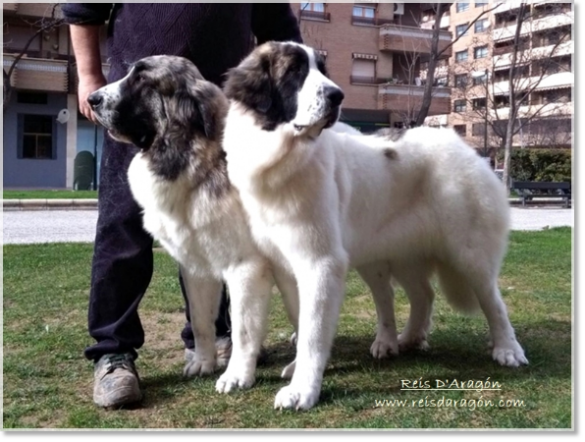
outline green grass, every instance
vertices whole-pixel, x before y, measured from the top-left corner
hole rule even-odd
[[[84,348],[93,342],[86,332],[86,314],[92,245],[56,244],[4,247],[4,428],[570,428],[572,423],[571,318],[571,229],[565,228],[536,232],[514,232],[500,282],[513,325],[531,363],[519,369],[503,368],[492,361],[487,349],[487,325],[483,316],[467,317],[454,313],[439,294],[436,305],[429,352],[407,352],[392,360],[375,361],[368,355],[375,328],[375,311],[370,294],[355,274],[351,274],[331,360],[325,374],[320,403],[309,412],[273,411],[274,395],[286,382],[279,378],[280,369],[295,356],[287,341],[291,331],[278,295],[273,300],[267,344],[269,362],[257,370],[257,384],[250,390],[222,396],[213,391],[217,376],[187,380],[182,378],[183,353],[179,333],[185,321],[175,265],[164,252],[155,252],[155,277],[139,309],[147,339],[137,363],[146,397],[141,407],[111,411],[100,410],[92,404],[93,366],[81,356]],[[500,392],[412,392],[400,391],[400,379],[434,379],[483,380],[489,378],[502,384]],[[524,400],[524,408],[461,408],[375,407],[375,400],[438,400],[443,396],[448,399]],[[399,289],[396,304],[398,327],[403,328],[409,308],[404,295]]]
[[[97,191],[89,190],[90,191],[72,190],[3,190],[3,199],[97,199]]]

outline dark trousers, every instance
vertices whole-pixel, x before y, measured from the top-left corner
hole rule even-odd
[[[92,266],[91,285],[88,316],[89,333],[97,343],[85,349],[85,355],[88,359],[96,361],[106,353],[128,352],[137,358],[137,351],[144,343],[144,331],[138,315],[138,306],[150,282],[153,271],[153,239],[143,228],[141,210],[131,193],[127,179],[127,171],[132,158],[139,151],[135,147],[119,143],[106,136],[104,142],[101,164],[98,203],[99,210]],[[225,286],[216,327],[217,336],[229,336],[230,324]],[[189,309],[187,305],[186,309],[187,323],[180,334],[187,348],[194,348],[193,334],[189,322]],[[183,281],[180,277],[181,289],[186,303],[187,301]]]

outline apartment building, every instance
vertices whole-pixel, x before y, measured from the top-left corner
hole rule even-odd
[[[69,42],[68,26],[58,25],[61,12],[50,3],[3,3],[3,65],[5,73],[9,71],[17,57],[22,57],[16,64],[10,79],[11,90],[9,99],[4,108],[3,123],[4,188],[72,188],[92,186],[99,164],[104,130],[97,127],[78,113],[76,68]],[[104,71],[107,72],[107,66],[104,62]],[[98,161],[92,161],[97,155]]]
[[[430,53],[431,30],[421,28],[421,18],[425,5],[418,3],[298,3],[291,5],[299,18],[300,27],[305,43],[318,49],[325,57],[330,76],[343,90],[346,96],[343,107],[342,119],[365,132],[369,132],[381,127],[394,126],[400,127],[416,118],[423,94],[423,83],[420,77],[420,61]],[[445,85],[436,84],[429,115],[445,114],[450,111],[450,89]],[[447,46],[451,40],[450,31],[442,31],[439,40],[440,48]]]
[[[52,4],[26,3],[3,3],[3,64],[6,72],[12,66],[16,57],[22,56],[10,78],[12,92],[3,117],[4,186],[8,188],[76,188],[88,185],[87,174],[91,175],[91,186],[97,179],[104,131],[84,118],[77,110],[76,67],[71,48],[67,26],[55,26],[38,33],[40,27],[47,24],[53,10]],[[304,41],[317,49],[324,55],[332,79],[343,88],[346,96],[342,116],[343,120],[366,132],[389,126],[401,127],[416,118],[422,98],[424,80],[420,78],[420,63],[430,52],[431,29],[421,29],[421,15],[428,5],[416,3],[370,3],[291,3],[298,18]],[[439,78],[434,89],[430,115],[445,115],[451,111],[451,89]],[[439,43],[441,49],[448,45],[452,39],[449,29],[441,32]],[[103,63],[105,73],[109,66]]]
[[[455,38],[460,37],[454,44],[448,66],[436,74],[447,77],[452,93],[451,113],[428,118],[426,123],[436,126],[451,126],[483,155],[495,158],[497,150],[503,145],[510,108],[510,93],[509,80],[520,1],[513,0],[506,2],[483,1],[467,2],[454,2],[440,24],[441,28],[450,30]],[[513,145],[517,147],[570,147],[572,139],[572,121],[573,111],[572,92],[574,80],[572,69],[572,59],[574,48],[572,37],[573,15],[572,4],[559,2],[527,1],[520,34],[520,42],[516,55],[516,68],[513,83],[518,111],[518,118],[514,130]],[[432,17],[425,17],[423,26],[434,27]]]

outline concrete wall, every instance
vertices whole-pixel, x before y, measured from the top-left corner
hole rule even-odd
[[[39,160],[18,158],[18,114],[25,114],[49,115],[56,118],[59,110],[67,108],[67,94],[48,94],[48,104],[44,105],[23,104],[17,103],[17,91],[13,91],[11,101],[3,118],[3,147],[4,179],[3,183],[5,188],[64,188],[66,184],[66,124],[55,123],[54,130],[56,153],[53,159],[45,159]]]

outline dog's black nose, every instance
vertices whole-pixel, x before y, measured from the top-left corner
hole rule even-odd
[[[334,87],[326,87],[325,90],[325,96],[326,98],[329,102],[332,107],[335,107],[340,106],[344,98],[344,94],[341,89]]]
[[[88,96],[87,100],[90,105],[93,109],[97,108],[103,101],[103,96],[98,92],[94,92]]]

